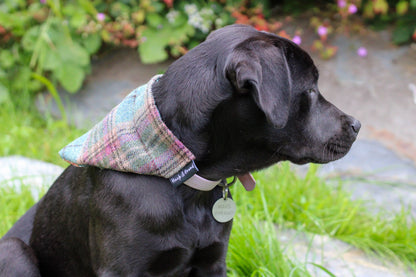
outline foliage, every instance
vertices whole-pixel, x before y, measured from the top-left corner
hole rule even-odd
[[[384,26],[387,24],[395,24],[395,29],[393,33],[393,42],[397,44],[402,44],[413,40],[416,41],[416,0],[374,0],[376,1],[363,0],[362,7],[363,11],[363,15],[371,24]]]
[[[238,214],[234,221],[228,249],[227,258],[228,273],[227,276],[233,276],[237,277],[242,276],[265,277],[282,277],[297,276],[302,277],[311,276],[306,269],[305,265],[300,262],[290,260],[284,252],[284,247],[281,246],[276,233],[276,228],[271,220],[263,221],[251,216],[247,216],[244,212],[247,206],[240,206],[238,210]]]
[[[96,54],[103,44],[137,48],[143,62],[152,63],[165,60],[169,55],[176,56],[182,55],[190,48],[202,41],[210,30],[232,23],[234,20],[223,1],[199,1],[195,4],[188,4],[184,1],[127,0],[123,1],[52,0],[26,1],[5,0],[0,6],[0,103],[9,99],[12,92],[29,94],[40,90],[45,83],[33,76],[41,76],[48,79],[55,86],[60,85],[70,93],[78,91],[90,69],[92,55]]]
[[[14,187],[7,186],[4,182],[0,182],[0,218],[2,223],[0,226],[0,238],[6,233],[21,216],[35,204],[38,199],[35,199],[32,193],[30,186],[22,183],[22,185],[19,189]]]
[[[41,90],[48,82],[55,87],[59,85],[68,91],[74,93],[81,87],[86,76],[91,71],[91,59],[105,45],[137,48],[142,62],[153,63],[182,55],[203,40],[211,30],[233,23],[249,24],[260,30],[269,31],[288,38],[295,36],[297,43],[301,43],[300,30],[296,30],[291,36],[285,32],[285,22],[270,19],[270,1],[230,0],[211,0],[190,2],[183,0],[133,0],[113,1],[97,0],[93,1],[83,0],[3,0],[0,7],[0,103],[10,99],[13,93],[30,95]],[[375,25],[382,23],[395,23],[396,27],[393,38],[396,43],[404,43],[416,38],[416,0],[336,0],[332,2],[322,1],[314,2],[314,12],[338,14],[343,31],[351,26],[349,19],[361,15]],[[311,25],[317,32],[317,39],[311,47],[320,53],[322,58],[329,58],[336,54],[337,48],[330,45],[328,37],[341,29],[336,27],[338,23],[321,16],[311,18]],[[310,8],[310,1],[279,1],[283,11],[299,12],[304,8]],[[318,31],[323,29],[327,30],[324,34]]]

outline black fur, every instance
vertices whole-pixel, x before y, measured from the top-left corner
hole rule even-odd
[[[242,174],[261,169],[283,160],[301,164],[309,162],[324,163],[340,158],[348,152],[360,128],[360,123],[325,100],[317,88],[318,72],[309,55],[291,41],[241,25],[232,25],[214,32],[200,45],[172,64],[164,75],[153,87],[154,98],[163,119],[172,132],[194,153],[201,176],[214,180]],[[218,187],[209,192],[199,192],[184,185],[174,188],[163,178],[104,170],[92,167],[80,168],[69,166],[56,181],[41,201],[18,221],[2,240],[0,247],[0,268],[4,269],[9,255],[6,248],[16,249],[24,256],[22,245],[26,241],[37,255],[41,276],[226,276],[225,259],[231,223],[220,224],[212,218],[211,207],[223,192]],[[35,277],[37,269],[34,259],[15,259],[23,266],[32,266]]]

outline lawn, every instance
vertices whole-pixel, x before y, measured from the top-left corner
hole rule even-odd
[[[229,268],[229,276],[313,276],[307,270],[305,262],[287,256],[275,232],[281,228],[290,228],[304,232],[326,235],[346,242],[370,254],[415,268],[416,252],[416,221],[410,217],[406,209],[396,214],[390,214],[386,211],[370,212],[364,202],[351,199],[340,180],[338,185],[329,184],[316,175],[317,166],[312,166],[306,176],[302,178],[295,174],[288,163],[282,163],[264,171],[256,173],[257,187],[253,192],[247,192],[239,185],[235,185],[230,189],[237,204],[237,212],[231,237],[227,259]],[[60,148],[84,132],[69,126],[63,122],[41,116],[31,108],[19,108],[8,103],[0,105],[0,134],[0,156],[20,155],[66,166],[57,153]],[[36,201],[31,194],[27,183],[19,190],[0,184],[0,235],[4,234],[19,217]],[[320,265],[314,265],[329,276],[333,276],[326,268]]]

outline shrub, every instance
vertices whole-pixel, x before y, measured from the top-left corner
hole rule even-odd
[[[73,93],[79,90],[86,76],[91,70],[91,57],[98,54],[103,45],[136,48],[143,63],[153,63],[165,60],[169,57],[178,57],[205,39],[211,30],[233,23],[249,24],[260,30],[268,31],[290,38],[282,27],[283,23],[269,19],[270,7],[269,1],[231,0],[217,0],[188,2],[184,0],[94,0],[3,0],[0,7],[0,103],[15,98],[30,95],[44,88],[59,85],[69,92]],[[315,11],[340,15],[344,24],[352,14],[360,14],[373,25],[396,24],[393,40],[397,43],[404,43],[416,39],[416,0],[334,0],[333,2],[317,1]],[[317,39],[313,46],[325,58],[329,58],[336,54],[337,49],[328,43],[327,36],[336,31],[331,22],[314,17],[310,22],[317,32]],[[311,1],[278,1],[282,12],[301,13],[303,8],[311,8]],[[293,34],[295,43],[301,43],[300,30]]]

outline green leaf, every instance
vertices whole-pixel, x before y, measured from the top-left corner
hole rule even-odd
[[[49,38],[59,54],[61,62],[68,62],[82,66],[87,66],[90,62],[90,57],[88,52],[77,42],[71,37],[67,29],[59,22],[55,23],[50,25],[52,26],[48,29],[48,34]]]
[[[176,17],[174,22],[172,24],[173,27],[178,27],[182,26],[187,23],[188,17],[182,13],[179,13],[177,17]]]
[[[43,66],[44,69],[49,70],[53,70],[57,68],[61,65],[62,62],[59,54],[57,49],[50,49],[49,47],[47,55],[44,55]]]
[[[114,17],[124,16],[128,16],[131,12],[130,7],[125,4],[118,2],[116,2],[112,4],[110,10],[110,14]]]
[[[87,14],[83,12],[77,12],[73,14],[70,20],[70,26],[76,29],[80,28],[81,27],[86,25],[87,21]]]
[[[3,68],[9,68],[14,65],[15,59],[11,51],[4,49],[5,50],[0,50],[0,66]]]
[[[81,40],[81,44],[83,45],[85,49],[90,55],[96,53],[99,49],[101,47],[101,43],[102,43],[100,35],[97,33],[93,34],[90,34],[86,37]]]
[[[40,34],[40,26],[35,26],[31,28],[23,35],[22,42],[21,42],[24,49],[28,51],[33,51]]]
[[[75,93],[76,92],[81,88],[85,75],[83,68],[76,64],[67,63],[63,63],[60,67],[53,71],[55,72],[57,78],[63,87],[65,89],[69,92],[71,93]]]
[[[25,11],[21,12],[17,12],[8,14],[9,13],[4,13],[0,12],[0,25],[6,28],[7,29],[11,29],[11,30],[15,36],[21,36],[25,34],[28,28],[30,21],[34,19],[33,18],[31,14]]]
[[[163,61],[167,59],[168,55],[165,50],[168,44],[167,35],[162,32],[156,33],[150,29],[146,29],[143,33],[143,38],[145,41],[141,43],[138,49],[141,59],[142,63],[155,63]]]
[[[12,86],[12,91],[23,90],[27,88],[27,85],[30,80],[32,72],[32,71],[29,66],[20,66],[18,72],[15,76],[11,84]]]
[[[0,79],[6,78],[7,74],[0,66]]]
[[[160,13],[162,13],[165,7],[165,4],[160,1],[161,2],[157,1],[150,1],[153,8],[154,8],[155,12]]]
[[[409,3],[406,1],[400,1],[400,2],[396,4],[396,10],[397,14],[401,15],[405,15],[403,14],[407,13],[409,7]]]
[[[96,14],[97,12],[93,3],[90,2],[92,1],[86,0],[78,0],[78,3],[82,6],[83,10],[84,10],[91,14],[92,15]]]
[[[186,42],[189,38],[187,37],[194,33],[194,28],[186,23],[182,27],[175,28],[170,25],[165,21],[162,29],[149,28],[143,31],[143,36],[144,42],[141,43],[138,50],[143,63],[155,63],[163,61],[167,59],[168,55],[165,49],[171,44],[178,44],[182,42]]]
[[[147,22],[149,27],[157,29],[161,27],[165,22],[163,17],[156,13],[148,13],[146,16],[146,22]]]
[[[326,268],[321,265],[320,265],[312,262],[308,263],[320,269],[326,273],[330,276],[332,277],[336,277],[333,273]]]
[[[74,63],[78,65],[84,66],[89,64],[90,62],[90,58],[88,53],[86,49],[85,49],[73,40],[68,39],[66,40],[57,42],[57,46],[60,57],[63,62],[69,62]]]
[[[0,84],[0,103],[3,103],[9,100],[10,98],[8,89],[1,83]]]
[[[394,30],[392,38],[394,43],[397,44],[402,44],[407,42],[410,41],[411,38],[414,30],[414,27],[406,24],[401,24]]]

